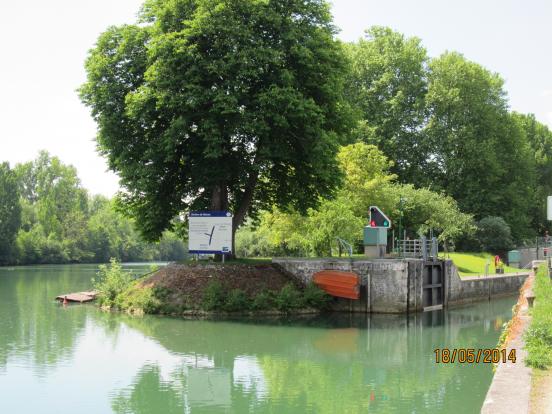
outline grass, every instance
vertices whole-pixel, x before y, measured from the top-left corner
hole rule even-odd
[[[495,274],[494,261],[494,256],[489,253],[447,253],[445,257],[450,258],[458,269],[461,276],[484,275],[486,263],[490,263],[489,268],[489,274]],[[504,265],[504,269],[505,273],[511,273],[520,272],[524,270]]]
[[[238,258],[230,260],[225,260],[225,264],[240,264],[251,265],[264,264],[268,264],[272,263],[272,258],[264,257],[255,257],[251,258]],[[198,263],[223,264],[222,262],[216,262],[211,259],[197,261],[193,259],[189,259],[184,261],[180,261],[177,263],[183,264]]]
[[[528,355],[526,362],[530,367],[544,369],[552,367],[552,286],[545,266],[541,266],[536,275],[533,290],[536,298],[534,307],[532,311],[532,318],[531,323],[525,335],[526,348]]]

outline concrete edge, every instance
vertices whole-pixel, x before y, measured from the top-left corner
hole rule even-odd
[[[526,301],[520,295],[518,311],[518,314],[512,316],[519,319],[520,327],[515,336],[508,343],[506,349],[506,355],[509,355],[512,350],[516,349],[516,362],[508,361],[499,363],[481,409],[481,414],[510,413],[523,414],[529,412],[530,395],[531,387],[532,369],[526,366],[524,362],[527,356],[527,352],[525,349],[524,334],[528,327],[531,319],[528,314]],[[529,277],[522,288],[522,292],[529,288],[532,288],[534,277]]]

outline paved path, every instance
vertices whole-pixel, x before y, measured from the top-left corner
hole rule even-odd
[[[525,414],[529,412],[529,406],[531,387],[531,375],[532,369],[526,366],[524,362],[527,355],[523,338],[523,335],[530,323],[530,318],[527,314],[527,304],[525,300],[521,307],[519,318],[519,329],[516,329],[517,335],[509,341],[507,349],[507,356],[513,348],[516,350],[516,362],[514,363],[508,360],[506,363],[499,363],[489,390],[481,410],[481,414]],[[531,278],[531,282],[530,288],[532,288],[533,278]]]

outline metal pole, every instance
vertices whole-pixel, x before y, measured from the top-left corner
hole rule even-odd
[[[402,226],[403,206],[403,200],[402,196],[400,196],[399,203],[399,229],[398,233],[399,241],[399,257],[401,257],[402,250],[401,247],[400,239],[402,235]]]

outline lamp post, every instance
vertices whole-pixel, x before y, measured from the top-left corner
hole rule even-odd
[[[406,201],[406,199],[401,196],[400,195],[399,204],[399,233],[398,237],[399,251],[399,258],[401,255],[401,246],[402,228],[402,221],[403,213],[404,201]]]

